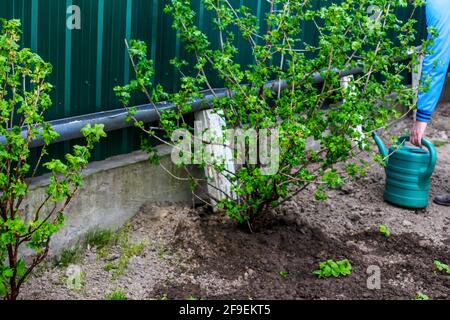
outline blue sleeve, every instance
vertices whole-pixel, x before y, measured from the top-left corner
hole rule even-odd
[[[450,60],[450,0],[428,0],[426,5],[427,25],[438,30],[438,36],[433,39],[433,45],[430,49],[430,54],[426,56],[423,63],[422,76],[422,82],[429,81],[429,90],[426,92],[419,92],[418,103],[418,107],[416,119],[425,122],[429,122],[438,103],[443,89]]]

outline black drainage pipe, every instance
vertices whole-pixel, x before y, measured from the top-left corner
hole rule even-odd
[[[80,130],[88,124],[104,124],[104,131],[108,132],[126,128],[133,126],[134,122],[127,122],[128,111],[124,108],[101,112],[86,115],[73,117],[51,121],[49,123],[60,136],[51,143],[53,144],[72,140],[83,137]],[[176,105],[166,102],[161,102],[153,105],[149,104],[142,105],[137,107],[137,112],[134,116],[136,120],[144,123],[148,123],[159,120],[158,112],[154,109],[158,109],[159,112],[167,110],[174,109]],[[214,89],[213,91],[209,90],[203,92],[204,97],[200,99],[196,100],[192,103],[192,112],[208,109],[214,99],[232,95],[228,89]],[[267,83],[265,87],[270,88],[274,91],[282,90],[288,87],[287,81],[282,80],[280,81],[276,80]],[[34,148],[39,147],[44,145],[42,136],[38,135],[35,139],[30,142],[29,147]],[[340,72],[340,77],[343,77],[360,73],[363,71],[360,67],[343,72]],[[317,84],[322,83],[323,79],[319,73],[313,74],[313,82]],[[6,142],[5,136],[0,136],[0,143],[4,145]],[[22,130],[22,137],[26,136],[28,130]]]
[[[128,112],[125,108],[113,110],[56,120],[49,122],[52,127],[60,136],[51,143],[53,144],[76,139],[82,137],[81,129],[87,125],[104,124],[104,128],[105,132],[113,131],[133,126],[135,122],[127,122]],[[173,104],[166,102],[143,105],[136,107],[137,111],[134,117],[137,121],[141,121],[147,123],[159,120],[159,116],[156,108],[160,112],[176,108]],[[204,98],[196,100],[192,103],[192,112],[208,109],[213,99],[226,96],[228,94],[226,89],[218,89],[213,92],[209,91],[204,93]],[[42,136],[39,135],[29,143],[29,148],[36,148],[44,145]],[[4,136],[0,136],[0,143],[5,145],[6,141]],[[25,137],[28,130],[22,130],[22,136]]]

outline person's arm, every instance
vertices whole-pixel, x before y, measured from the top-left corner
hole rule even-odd
[[[421,142],[425,134],[427,124],[431,119],[433,113],[439,101],[445,81],[450,61],[450,1],[444,0],[429,0],[426,7],[427,23],[428,27],[432,27],[438,30],[438,36],[433,39],[433,45],[430,49],[430,54],[426,56],[423,63],[422,76],[422,83],[429,80],[429,90],[425,92],[419,92],[416,117],[416,121],[411,132],[411,142],[417,146],[421,146]]]

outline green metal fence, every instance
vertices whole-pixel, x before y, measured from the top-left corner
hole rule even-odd
[[[48,115],[48,119],[57,119],[118,108],[119,104],[113,93],[113,86],[127,82],[131,75],[129,61],[125,50],[124,39],[138,38],[149,43],[150,54],[155,62],[156,70],[156,81],[162,84],[169,91],[177,90],[178,78],[169,62],[171,58],[182,55],[180,42],[171,26],[171,18],[162,12],[167,0],[0,0],[0,18],[20,18],[23,25],[23,46],[30,47],[55,66],[50,82],[56,86],[53,96],[54,105]],[[107,140],[101,144],[96,153],[97,160],[113,155],[131,152],[139,147],[139,133],[133,128],[109,133]],[[248,5],[258,16],[262,17],[269,7],[266,0],[232,0],[235,5]],[[210,17],[198,0],[194,0],[193,5],[198,13],[197,17],[199,26],[208,33],[215,32],[210,26]],[[67,29],[67,19],[72,16],[71,6],[80,7],[81,29]],[[241,63],[248,64],[251,57],[246,44],[243,40],[239,45]],[[67,152],[73,142],[53,146],[52,153],[59,154]],[[315,34],[306,32],[305,36],[310,40],[315,39]],[[419,12],[417,17],[423,26],[423,12]],[[317,0],[316,5],[321,6],[330,1]],[[402,12],[402,17],[407,17],[408,12]],[[135,103],[145,103],[136,99]],[[420,33],[425,34],[424,27]]]

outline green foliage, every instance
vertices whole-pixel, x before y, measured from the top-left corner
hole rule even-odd
[[[219,79],[232,94],[215,99],[212,104],[213,109],[226,120],[226,129],[254,130],[259,133],[262,129],[276,129],[279,134],[279,153],[270,159],[278,163],[278,170],[269,174],[262,173],[267,164],[247,160],[235,173],[228,172],[223,164],[215,164],[215,169],[231,182],[233,195],[229,195],[217,204],[233,219],[241,223],[248,222],[270,208],[278,205],[287,199],[291,189],[304,190],[311,184],[319,185],[315,197],[319,200],[326,199],[326,189],[340,187],[346,179],[365,174],[365,166],[347,162],[369,148],[371,132],[388,124],[400,115],[393,106],[400,104],[410,109],[414,107],[415,91],[406,85],[404,75],[413,69],[424,50],[415,53],[416,21],[410,18],[403,21],[397,16],[398,8],[408,7],[413,11],[425,2],[421,0],[410,2],[402,0],[345,0],[338,3],[324,3],[318,10],[311,1],[295,0],[291,1],[269,0],[270,9],[260,21],[250,9],[241,5],[236,7],[228,0],[201,0],[205,10],[205,16],[211,16],[212,32],[205,33],[196,25],[197,17],[190,0],[171,0],[164,10],[173,17],[173,26],[184,45],[184,51],[179,54],[187,59],[172,59],[172,65],[180,74],[180,90],[172,94],[166,94],[161,86],[153,82],[153,63],[148,57],[146,44],[141,41],[132,40],[128,48],[136,78],[124,86],[115,88],[118,97],[126,107],[134,94],[145,94],[151,104],[166,99],[176,106],[175,110],[158,110],[161,120],[157,131],[146,127],[134,118],[137,109],[130,107],[129,119],[148,134],[170,145],[177,145],[170,138],[175,130],[183,128],[195,131],[183,116],[192,109],[191,102],[203,96],[202,89],[212,90],[211,79]],[[237,63],[237,57],[242,54],[237,47],[238,41],[248,43],[250,55],[247,66]],[[362,73],[349,78],[346,87],[341,84],[339,70],[347,70],[360,67]],[[320,149],[312,151],[307,148],[307,139],[312,137],[320,143]],[[309,42],[301,36],[304,32],[317,34],[317,41]],[[370,15],[367,10],[375,6],[381,9],[378,15]],[[192,184],[197,190],[201,183],[191,175]],[[193,153],[183,165],[188,172]],[[200,154],[202,166],[210,164],[205,156]],[[335,165],[340,162],[346,163],[344,170],[338,170]],[[321,85],[314,82],[319,74],[325,80]],[[412,60],[408,58],[408,52],[414,52]],[[363,134],[358,130],[358,126],[364,128]]]
[[[56,266],[61,267],[68,267],[69,265],[78,263],[81,259],[83,254],[86,247],[96,247],[98,251],[99,256],[103,257],[108,254],[107,247],[116,243],[117,239],[116,235],[113,231],[109,230],[96,230],[88,233],[85,240],[82,244],[78,244],[70,249],[63,250],[61,254],[57,257],[55,262]]]
[[[114,270],[112,275],[113,279],[118,279],[124,272],[128,266],[129,262],[132,257],[138,256],[142,253],[144,249],[144,245],[142,242],[136,244],[127,242],[121,244],[121,251],[119,259],[116,265],[114,265]]]
[[[336,262],[332,260],[328,260],[319,264],[319,268],[312,273],[319,278],[328,278],[333,277],[337,278],[343,276],[347,276],[351,274],[352,268],[350,261],[346,259]]]
[[[324,190],[320,185],[315,192],[314,195],[316,200],[319,201],[324,201],[328,199],[328,195],[327,195]]]
[[[94,230],[96,231],[89,232],[86,238],[86,244],[90,246],[91,247],[95,247],[98,249],[102,249],[111,244],[115,244],[117,240],[116,235],[113,231],[109,230]]]
[[[70,249],[66,249],[62,251],[62,252],[57,258],[55,262],[56,266],[64,268],[69,266],[69,265],[78,263],[81,260],[83,252],[83,247],[79,244],[74,247]]]
[[[51,105],[50,92],[53,86],[46,81],[52,70],[52,66],[26,48],[20,49],[21,28],[19,20],[1,20],[0,25],[0,139],[0,212],[0,298],[15,300],[19,294],[20,288],[36,266],[40,264],[47,255],[51,237],[63,227],[65,218],[64,212],[83,182],[80,172],[86,166],[95,143],[105,136],[102,125],[88,126],[82,130],[87,145],[73,147],[72,154],[67,154],[64,161],[54,159],[42,164],[43,157],[47,154],[48,145],[59,136],[44,119],[44,114]],[[28,185],[40,167],[48,169],[51,173],[45,199],[34,209],[25,205],[29,189]],[[30,142],[42,135],[44,146],[38,150],[38,159],[36,163],[30,163]],[[20,257],[19,252],[24,245],[34,252],[34,258],[28,264]]]
[[[434,265],[437,271],[445,273],[450,274],[450,266],[438,260],[435,260],[434,263]]]
[[[105,296],[105,300],[128,300],[128,299],[125,292],[123,290],[119,289],[114,289],[113,291]]]
[[[96,247],[102,249],[105,254],[102,258],[106,258],[108,250],[111,246],[116,245],[119,252],[119,256],[117,260],[108,262],[103,266],[103,270],[107,272],[112,271],[112,279],[117,280],[125,271],[132,257],[139,256],[143,252],[145,245],[143,242],[135,243],[130,240],[128,232],[130,227],[126,226],[115,233],[104,231],[95,233],[98,234],[92,238],[97,240],[94,242],[98,244],[102,247]]]
[[[281,271],[277,274],[279,274],[279,276],[285,279],[289,276],[289,272],[285,271]]]
[[[330,188],[336,188],[342,185],[343,183],[343,182],[342,178],[338,175],[337,175],[335,171],[329,171],[325,173],[322,178],[323,182]]]
[[[385,237],[389,238],[391,236],[391,232],[390,231],[386,226],[382,224],[383,225],[380,225],[379,229],[380,233],[382,233]]]
[[[415,300],[431,300],[428,295],[419,292],[419,293],[416,294]]]
[[[108,272],[116,268],[114,264],[111,262],[109,262],[105,264],[102,269],[107,272]]]

